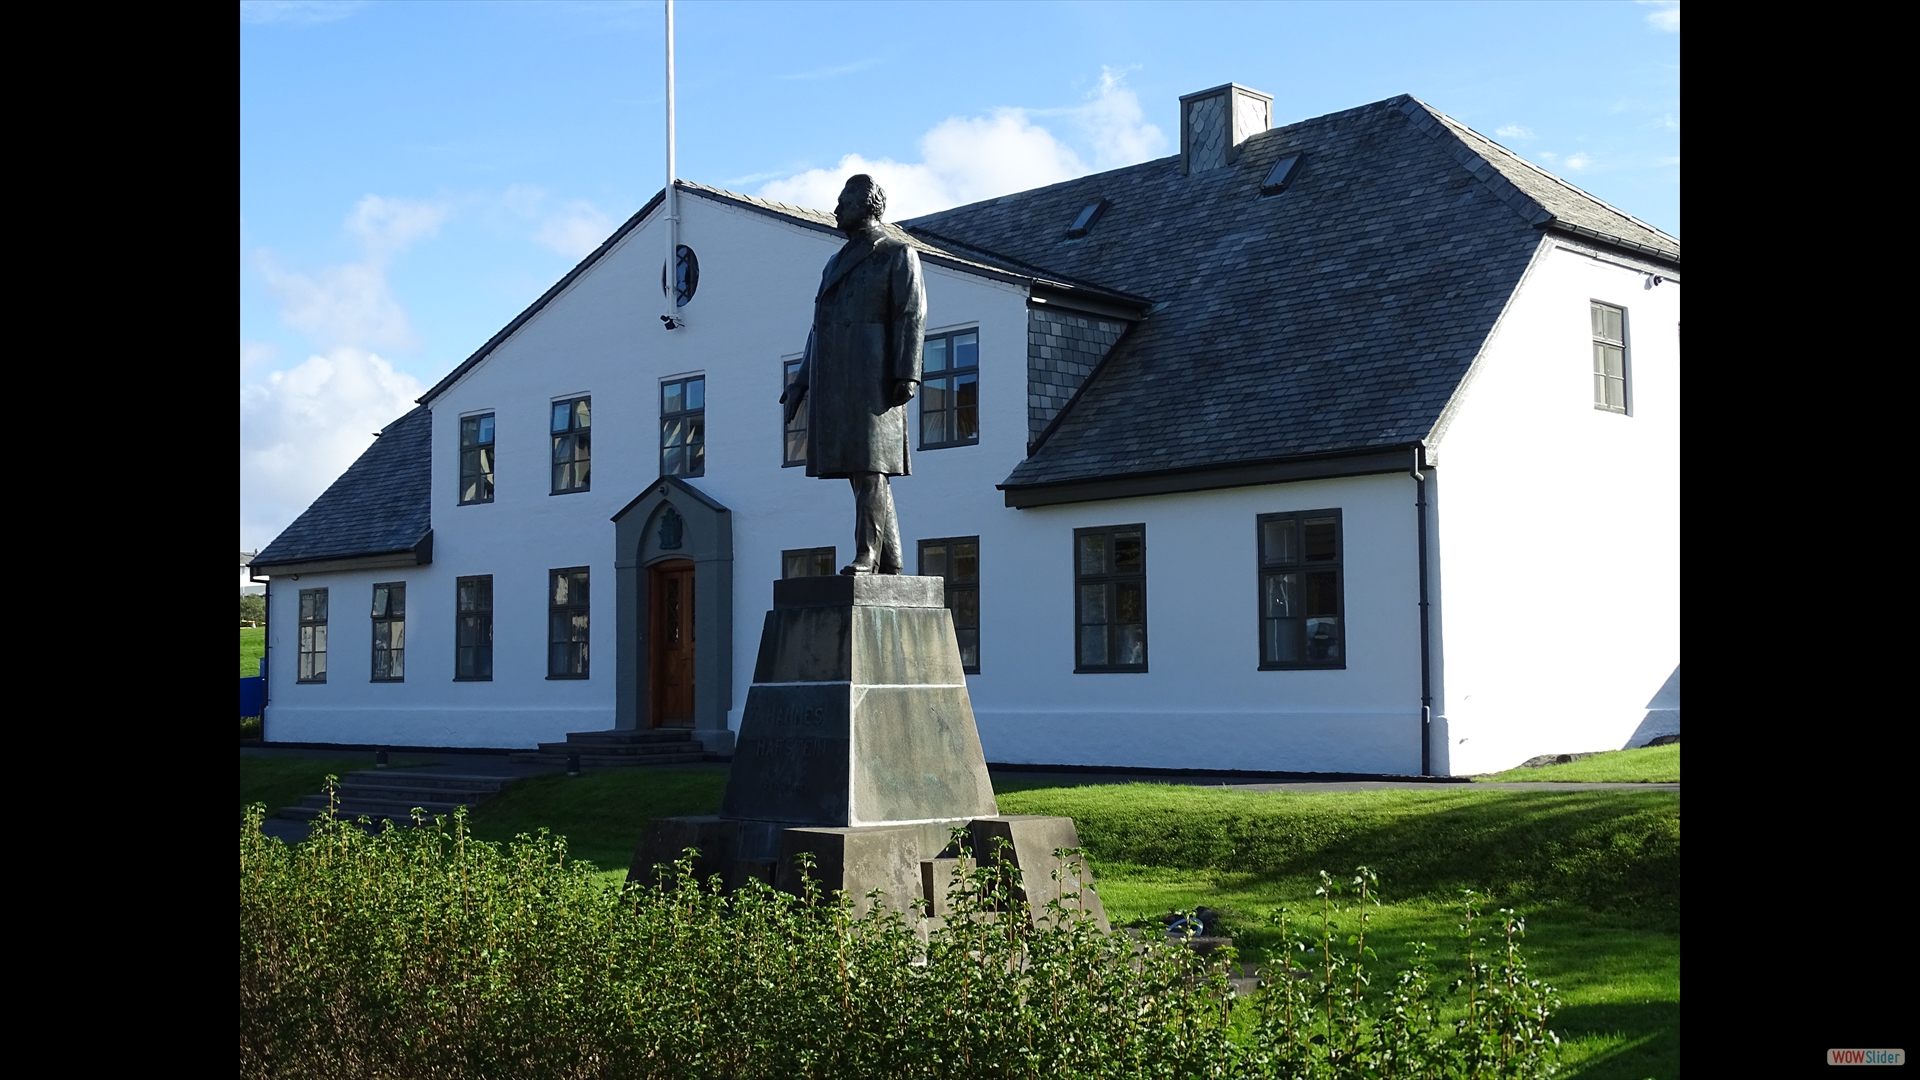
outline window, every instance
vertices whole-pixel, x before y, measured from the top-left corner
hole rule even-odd
[[[1102,198],[1082,208],[1068,229],[1066,235],[1068,239],[1078,239],[1087,235],[1109,204],[1106,199]]]
[[[1590,308],[1593,343],[1593,369],[1594,407],[1599,410],[1627,414],[1627,382],[1624,328],[1625,309],[1593,301]]]
[[[1262,182],[1261,189],[1261,196],[1276,195],[1284,191],[1292,181],[1300,161],[1300,155],[1285,156],[1275,162]]]
[[[327,663],[328,589],[301,589],[299,596],[298,667],[297,682],[326,682]]]
[[[1345,666],[1342,622],[1341,515],[1335,509],[1258,516],[1261,669],[1341,668]]]
[[[495,418],[493,414],[461,418],[460,451],[460,504],[490,503],[493,499],[494,485],[494,462]]]
[[[493,580],[491,574],[456,578],[456,681],[491,681],[493,672]]]
[[[552,457],[552,494],[590,490],[590,397],[553,402],[551,411]]]
[[[549,679],[588,678],[589,610],[589,570],[585,566],[550,571]]]
[[[1147,670],[1145,597],[1144,524],[1075,530],[1076,611],[1076,672],[1143,672]]]
[[[813,576],[831,576],[835,574],[836,550],[833,546],[817,548],[786,550],[782,552],[782,578],[794,578]]]
[[[385,583],[373,585],[372,620],[372,681],[404,681],[405,629],[405,583]]]
[[[978,332],[969,330],[927,337],[924,343],[920,446],[925,449],[978,444]]]
[[[802,466],[806,464],[807,450],[807,431],[808,409],[803,406],[796,413],[792,421],[786,424],[784,434],[783,467]],[[803,363],[803,357],[783,360],[783,391],[792,385]]]
[[[945,579],[946,606],[951,611],[964,671],[969,674],[980,674],[979,613],[979,537],[972,536],[922,540],[919,544],[919,573],[924,576],[938,576]]]
[[[661,431],[660,476],[702,476],[704,472],[704,376],[690,377],[661,384]]]

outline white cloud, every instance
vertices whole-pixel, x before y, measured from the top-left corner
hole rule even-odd
[[[314,356],[290,370],[275,371],[240,387],[240,540],[243,550],[264,546],[282,531],[373,442],[373,434],[412,408],[424,388],[416,378],[394,370],[385,359],[362,349],[342,346]]]
[[[390,288],[386,272],[392,260],[414,244],[435,234],[451,211],[446,203],[367,195],[356,204],[343,224],[361,249],[361,259],[308,271],[286,269],[271,252],[261,251],[257,265],[280,304],[283,321],[314,339],[321,351],[291,369],[269,370],[278,354],[273,344],[241,341],[240,428],[241,541],[244,550],[269,543],[372,442],[372,434],[408,410],[424,388],[416,378],[398,371],[371,350],[377,347],[405,347],[414,341],[408,318]]]
[[[282,305],[281,318],[290,326],[328,345],[352,343],[389,347],[408,347],[416,342],[406,315],[391,292],[383,264],[376,260],[325,267],[311,274],[283,269],[270,254],[263,254],[259,263],[263,275]]]
[[[1543,150],[1537,152],[1536,156],[1543,160],[1550,162],[1556,161],[1559,156],[1556,152]]]
[[[241,22],[261,24],[276,23],[312,24],[329,22],[348,17],[365,4],[359,0],[240,0],[240,18]]]
[[[1157,127],[1146,123],[1137,95],[1124,87],[1122,76],[1111,69],[1103,69],[1099,84],[1087,103],[1074,112],[1075,119],[1094,149],[1094,169],[1102,171],[1149,160],[1161,151],[1167,141]]]
[[[1649,12],[1645,17],[1649,24],[1660,30],[1677,33],[1680,29],[1680,6],[1677,0],[1639,0],[1640,3],[1654,6],[1655,10]]]
[[[1091,169],[1074,149],[1031,120],[1028,109],[1002,108],[985,117],[952,117],[935,126],[920,139],[921,162],[901,163],[888,158],[870,159],[856,153],[845,155],[833,169],[810,169],[764,185],[758,192],[763,198],[831,211],[847,176],[863,172],[874,176],[888,195],[887,220],[901,220],[1148,159],[1161,148],[1165,140],[1158,128],[1146,123],[1136,95],[1109,69],[1084,105],[1046,112],[1064,116],[1078,129],[1095,162]]]
[[[571,202],[560,212],[545,219],[533,237],[536,242],[566,256],[578,259],[592,252],[608,237],[612,230],[612,223],[608,215],[584,199]]]
[[[1567,168],[1574,170],[1584,169],[1592,163],[1592,158],[1584,152],[1576,152],[1566,158],[1564,163]]]
[[[779,76],[775,77],[782,80],[795,80],[806,81],[826,79],[854,73],[874,67],[882,62],[883,57],[870,57],[837,66]]]
[[[536,243],[569,257],[579,259],[590,253],[612,233],[613,222],[609,215],[590,202],[576,199],[555,211],[548,208],[549,192],[536,186],[516,184],[510,186],[498,199],[499,206],[512,214],[539,222],[530,238]]]
[[[1497,137],[1518,140],[1529,140],[1535,138],[1535,134],[1530,128],[1517,124],[1507,124],[1496,129],[1495,133]]]
[[[273,360],[278,351],[277,346],[269,342],[250,341],[242,339],[240,343],[239,367],[242,374],[250,369]]]
[[[368,195],[359,201],[346,220],[347,230],[359,240],[364,255],[360,261],[328,266],[309,273],[285,269],[270,252],[262,252],[258,264],[270,288],[281,302],[283,321],[327,346],[406,347],[415,343],[409,321],[391,291],[386,275],[389,261],[417,241],[434,234],[450,212],[446,204]]]
[[[367,195],[361,199],[348,219],[347,226],[366,246],[369,253],[383,256],[400,253],[417,240],[433,235],[447,218],[450,208],[443,203]]]

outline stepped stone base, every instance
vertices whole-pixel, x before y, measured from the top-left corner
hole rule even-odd
[[[651,821],[634,853],[628,880],[654,884],[657,866],[673,864],[687,847],[699,849],[692,870],[703,881],[717,874],[729,889],[755,879],[795,893],[804,891],[799,858],[812,856],[813,876],[827,894],[844,889],[863,910],[873,905],[867,894],[879,889],[878,903],[903,912],[922,899],[940,916],[959,856],[952,834],[964,829],[974,858],[1006,858],[1019,870],[1037,919],[1061,892],[1055,849],[1080,846],[1071,818],[1000,816],[994,799],[941,578],[862,574],[776,581],[720,814]],[[1081,899],[1106,929],[1105,912],[1083,869]]]
[[[1056,850],[1081,846],[1071,817],[996,815],[961,821],[845,827],[791,827],[777,830],[777,855],[771,860],[740,851],[741,822],[715,815],[655,819],[650,824],[629,869],[628,881],[651,885],[659,881],[656,867],[671,865],[689,847],[697,849],[692,872],[702,881],[718,874],[729,891],[754,878],[796,895],[805,892],[801,856],[812,856],[812,876],[825,896],[844,889],[862,913],[876,905],[907,913],[916,900],[924,900],[931,915],[942,918],[948,913],[947,894],[962,859],[952,837],[955,828],[964,829],[972,857],[984,862],[1002,857],[1020,872],[1021,886],[1016,894],[1028,902],[1035,922],[1046,920],[1046,905],[1056,899],[1069,908],[1084,904],[1103,930],[1110,929],[1103,905],[1084,866],[1075,875]]]

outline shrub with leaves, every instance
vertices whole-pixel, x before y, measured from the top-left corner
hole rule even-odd
[[[687,857],[655,887],[608,888],[545,832],[500,846],[472,840],[463,814],[376,831],[325,813],[307,842],[292,846],[260,835],[258,805],[243,823],[241,850],[241,1076],[246,1077],[845,1077],[1050,1077],[1547,1076],[1550,990],[1528,980],[1510,932],[1505,949],[1472,953],[1457,985],[1447,985],[1427,967],[1403,974],[1390,994],[1375,995],[1365,972],[1364,912],[1349,956],[1334,960],[1335,891],[1328,881],[1318,959],[1307,979],[1281,976],[1256,995],[1257,1035],[1249,1046],[1227,1038],[1234,1002],[1223,965],[1178,946],[1101,932],[1071,891],[1035,916],[1020,899],[1018,874],[1003,859],[961,860],[944,919],[930,918],[919,903],[909,915],[809,886],[797,897],[754,883],[731,893],[693,878]]]

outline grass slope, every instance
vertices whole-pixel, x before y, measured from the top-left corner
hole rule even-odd
[[[1281,907],[1317,926],[1319,870],[1345,876],[1362,863],[1378,871],[1386,904],[1372,910],[1368,941],[1380,957],[1376,978],[1407,962],[1412,940],[1432,943],[1443,957],[1458,957],[1459,889],[1471,888],[1529,913],[1526,949],[1537,975],[1561,989],[1564,1005],[1557,1022],[1569,1075],[1587,1080],[1632,1080],[1679,1075],[1679,804],[1677,794],[1657,791],[1518,792],[1465,788],[1350,793],[1256,793],[1166,785],[1110,785],[1018,791],[999,796],[1001,812],[1072,815],[1092,863],[1107,912],[1116,924],[1152,924],[1164,912],[1207,906],[1225,911],[1224,932],[1234,936],[1245,960],[1265,960],[1278,939],[1268,915]],[[1337,916],[1337,940],[1357,927],[1351,911]]]
[[[259,674],[258,665],[265,652],[265,627],[241,627],[239,631],[239,655],[240,677],[251,677]]]
[[[1464,887],[1515,900],[1565,900],[1600,910],[1635,911],[1643,917],[1675,923],[1679,906],[1679,799],[1677,793],[1656,791],[1513,792],[1459,787],[1349,793],[1262,793],[1156,784],[1133,784],[1033,790],[999,796],[1002,812],[1071,816],[1095,865],[1125,865],[1182,870],[1228,870],[1311,890],[1320,869],[1346,871],[1362,863],[1374,868],[1399,896],[1450,900]]]
[[[567,838],[570,855],[624,875],[646,822],[655,817],[714,813],[719,807],[727,776],[726,765],[692,765],[654,768],[617,769],[571,777],[560,774],[539,775],[513,784],[504,793],[476,807],[470,820],[474,837],[499,842],[544,827]]]
[[[1534,781],[1551,782],[1680,783],[1680,744],[1674,743],[1662,746],[1600,753],[1574,762],[1530,768],[1517,768],[1496,774],[1474,777],[1477,782],[1517,782]]]

